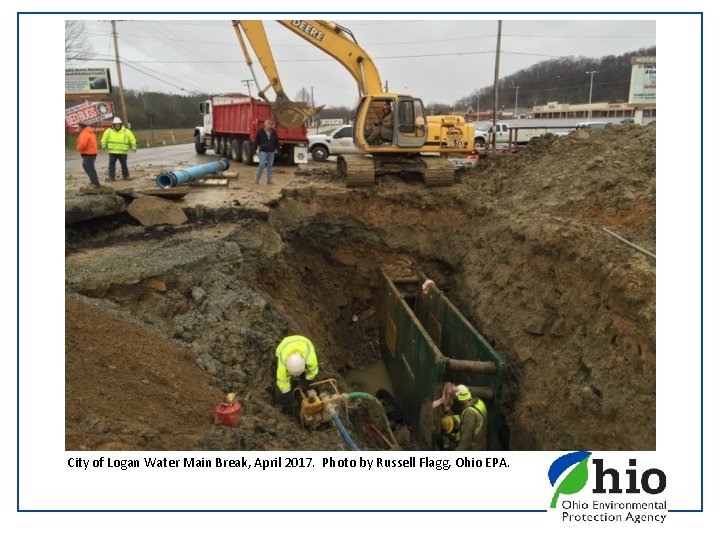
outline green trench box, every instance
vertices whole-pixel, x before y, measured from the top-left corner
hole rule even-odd
[[[422,286],[427,279],[423,276],[393,280],[382,271],[379,299],[379,320],[381,353],[398,400],[403,409],[405,417],[420,443],[429,449],[433,448],[433,440],[443,414],[443,406],[433,409],[432,402],[441,397],[444,383],[466,384],[475,396],[484,399],[488,410],[488,449],[494,450],[500,449],[499,433],[501,420],[499,407],[505,372],[505,362],[495,350],[433,283],[429,285],[427,293],[423,293]]]

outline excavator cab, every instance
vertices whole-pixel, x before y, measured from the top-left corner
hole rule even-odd
[[[400,149],[416,149],[425,145],[428,137],[428,127],[422,100],[411,96],[392,94],[375,94],[362,97],[357,108],[353,132],[354,143],[364,151],[371,154],[396,152]]]

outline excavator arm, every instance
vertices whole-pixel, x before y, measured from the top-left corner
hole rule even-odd
[[[345,27],[329,21],[303,20],[278,20],[277,22],[339,62],[344,66],[357,83],[359,96],[363,97],[369,94],[379,94],[383,92],[382,84],[378,70],[371,58],[357,43],[351,31]],[[301,103],[291,101],[284,92],[262,20],[233,20],[232,23],[243,50],[244,56],[259,89],[261,88],[254,73],[250,56],[243,35],[250,44],[261,66],[269,80],[269,84],[259,91],[259,96],[270,105],[279,123],[286,127],[297,127],[323,108],[313,109]],[[277,100],[273,103],[268,100],[264,93],[272,86]]]
[[[232,23],[241,46],[246,62],[250,69],[257,87],[259,97],[268,103],[278,123],[283,126],[290,129],[300,126],[322,109],[324,106],[315,108],[309,107],[304,103],[291,101],[285,93],[279,76],[262,21],[243,21],[233,20]],[[243,32],[251,45],[259,62],[269,81],[268,85],[261,87],[253,68],[253,63],[243,37]],[[270,101],[264,93],[272,87],[276,97],[274,102]]]

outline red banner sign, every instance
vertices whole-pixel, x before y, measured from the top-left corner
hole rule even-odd
[[[112,102],[103,102],[85,102],[65,110],[65,126],[69,128],[77,128],[77,125],[81,122],[94,126],[100,126],[103,121],[111,121],[114,114]]]

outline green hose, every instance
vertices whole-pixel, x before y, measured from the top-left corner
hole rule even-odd
[[[380,408],[382,412],[382,416],[386,429],[390,436],[390,439],[394,446],[394,450],[400,450],[400,447],[395,438],[393,433],[388,419],[385,413],[384,407],[380,401],[374,396],[370,394],[364,392],[360,392],[354,391],[355,392],[350,392],[344,395],[349,399],[363,399],[371,401],[377,404]]]

